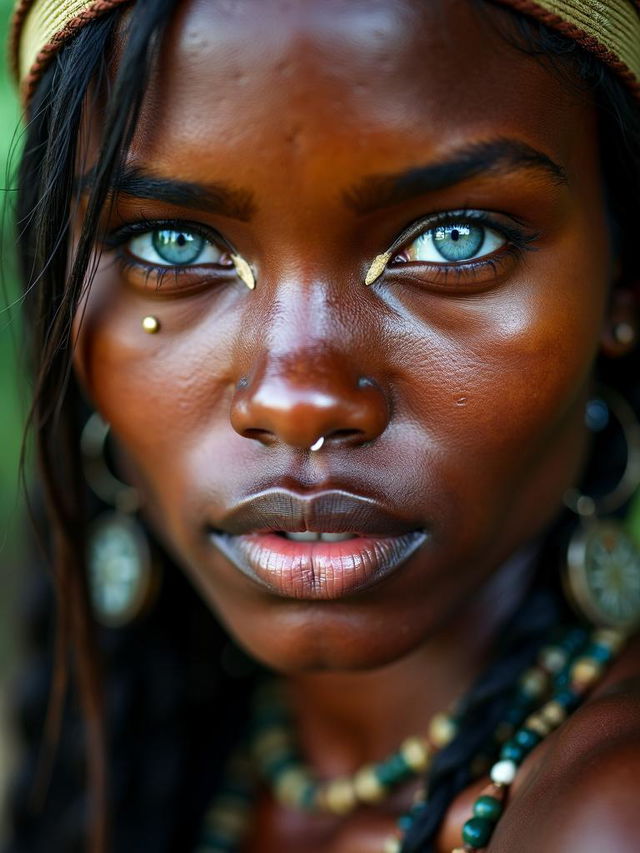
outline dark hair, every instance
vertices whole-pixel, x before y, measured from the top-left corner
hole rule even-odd
[[[134,130],[158,44],[178,0],[139,0],[125,11],[110,12],[81,30],[44,74],[33,99],[19,179],[18,240],[36,388],[30,424],[35,433],[47,509],[57,615],[55,661],[46,651],[51,628],[50,601],[46,593],[34,602],[32,661],[22,695],[25,738],[34,746],[13,794],[14,851],[80,850],[84,834],[90,834],[93,851],[103,853],[107,845],[107,800],[112,818],[112,847],[116,850],[183,851],[193,846],[200,818],[215,787],[224,756],[243,729],[253,679],[234,663],[239,654],[204,604],[166,557],[165,590],[155,610],[141,623],[118,632],[96,632],[89,613],[84,567],[84,533],[92,505],[80,472],[79,433],[87,409],[71,370],[71,325],[81,294],[90,273],[98,218]],[[535,54],[596,100],[601,116],[601,149],[613,228],[625,267],[631,270],[633,243],[623,238],[636,219],[635,202],[640,195],[640,108],[613,73],[569,39],[511,11],[503,10],[504,34],[517,48]],[[467,721],[458,738],[438,756],[429,778],[430,808],[405,839],[405,852],[430,850],[442,817],[456,793],[469,783],[471,760],[486,747],[518,673],[525,667],[562,606],[553,586],[541,571],[537,585],[501,639],[494,664],[481,677],[467,698]],[[115,30],[124,23],[126,36],[115,80],[109,86],[101,147],[77,251],[72,258],[69,252],[70,214],[76,201],[75,173],[81,117],[88,100],[103,98]],[[28,800],[37,774],[36,750],[45,719],[46,696],[54,690],[48,721],[48,743],[59,743],[49,794],[35,821]],[[601,364],[601,375],[631,398],[636,398],[637,356],[609,370]],[[58,720],[67,693],[67,667],[72,660],[78,687]],[[83,785],[83,752],[87,753],[93,809],[88,807]],[[556,531],[543,550],[542,560],[549,562],[556,546]],[[105,790],[105,753],[111,770],[111,788]],[[81,717],[87,729],[84,750],[78,735]],[[110,723],[106,742],[102,721]],[[104,660],[104,680],[97,663]]]

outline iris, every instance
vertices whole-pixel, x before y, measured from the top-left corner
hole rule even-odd
[[[462,224],[442,225],[432,231],[433,244],[438,253],[447,261],[461,261],[468,260],[476,256],[483,244],[485,237],[485,228],[470,224]]]
[[[168,264],[177,265],[189,265],[195,263],[202,253],[206,242],[204,238],[192,232],[167,229],[153,231],[152,240],[153,248],[161,259]]]

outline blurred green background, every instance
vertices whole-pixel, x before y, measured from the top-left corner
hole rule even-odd
[[[26,392],[21,356],[25,353],[21,343],[18,297],[14,259],[15,243],[12,220],[14,178],[12,173],[19,145],[19,109],[13,85],[7,69],[6,44],[8,24],[13,3],[9,0],[0,0],[0,164],[0,185],[3,189],[1,249],[0,328],[0,799],[12,764],[14,739],[7,729],[7,697],[16,653],[18,632],[16,616],[21,570],[21,544],[24,530],[22,504],[18,482],[18,466],[24,419]],[[0,843],[3,835],[3,822],[0,815]]]

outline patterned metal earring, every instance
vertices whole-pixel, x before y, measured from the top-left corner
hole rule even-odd
[[[109,469],[105,457],[109,425],[95,412],[87,422],[81,435],[81,448],[85,478],[92,491],[105,503],[115,508],[100,514],[90,527],[87,540],[87,564],[89,595],[95,617],[102,624],[109,627],[121,627],[131,622],[148,608],[156,596],[159,587],[160,573],[159,567],[153,563],[148,540],[142,526],[134,517],[140,505],[137,490],[119,481]]]
[[[607,517],[629,500],[640,483],[640,425],[631,406],[618,394],[609,389],[601,389],[599,397],[588,402],[586,414],[587,426],[596,433],[606,428],[613,413],[621,428],[627,445],[626,467],[616,487],[605,496],[594,498],[572,488],[565,496],[565,505],[579,516],[580,522],[569,543],[563,582],[568,599],[577,613],[596,625],[627,630],[640,625],[640,549],[619,519]]]

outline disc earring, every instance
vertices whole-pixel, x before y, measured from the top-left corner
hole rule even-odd
[[[579,517],[580,524],[569,542],[563,579],[566,596],[579,615],[598,626],[629,630],[640,625],[640,549],[619,520],[606,516],[618,509],[631,497],[640,482],[640,426],[632,409],[626,401],[615,392],[603,389],[599,399],[590,401],[587,411],[587,424],[596,431],[603,429],[609,420],[609,412],[614,414],[622,429],[627,447],[627,462],[622,476],[616,487],[603,497],[594,498],[572,488],[565,496],[565,505]]]
[[[159,567],[153,564],[148,539],[135,515],[139,507],[139,498],[136,489],[120,481],[109,469],[104,455],[110,426],[95,412],[87,422],[81,435],[81,448],[85,478],[92,491],[105,503],[114,507],[102,512],[89,528],[87,540],[87,563],[89,595],[95,618],[106,627],[121,627],[133,621],[147,609],[157,594],[159,583]]]

